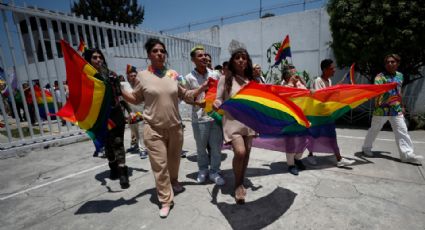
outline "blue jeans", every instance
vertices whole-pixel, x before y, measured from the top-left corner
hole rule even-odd
[[[220,172],[221,158],[221,149],[223,141],[223,134],[221,126],[217,125],[213,120],[209,122],[197,123],[192,123],[192,125],[197,151],[197,161],[199,170],[208,170],[208,166],[210,165],[210,173],[215,173]],[[209,150],[211,161],[210,160],[207,151],[207,147],[209,144]]]

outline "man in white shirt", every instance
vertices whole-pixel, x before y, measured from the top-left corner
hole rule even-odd
[[[218,185],[222,185],[226,183],[220,174],[221,156],[221,149],[223,141],[223,135],[221,126],[219,125],[204,111],[205,103],[200,103],[194,102],[192,110],[192,126],[197,148],[197,159],[199,171],[197,178],[197,183],[204,183],[208,175],[211,181],[212,181]],[[221,76],[219,74],[207,68],[208,64],[207,56],[203,47],[199,46],[193,48],[190,54],[192,62],[195,64],[195,69],[185,76],[186,83],[185,87],[189,89],[195,89],[197,88],[210,78],[218,80]],[[194,101],[200,101],[205,97],[205,93],[203,93],[197,97],[201,97]],[[210,157],[208,156],[207,149],[210,155]]]
[[[335,66],[334,62],[330,59],[325,59],[321,61],[321,65],[322,75],[314,80],[312,86],[312,90],[317,90],[325,88],[332,86],[332,82],[330,78],[334,75],[335,71]],[[337,163],[337,167],[342,167],[350,165],[354,163],[356,161],[348,159],[341,156],[339,148],[336,143],[336,149],[334,149],[334,153],[336,157]],[[313,154],[314,153],[310,152],[307,158],[307,160],[309,163],[314,165],[317,164]],[[337,141],[335,136],[335,142]]]

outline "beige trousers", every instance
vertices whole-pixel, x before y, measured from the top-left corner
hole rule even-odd
[[[180,155],[182,150],[183,140],[183,132],[182,127],[180,124],[176,126],[165,129],[159,129],[149,125],[150,124],[145,123],[143,129],[144,143],[149,155],[151,166],[155,179],[158,199],[162,206],[168,206],[172,204],[174,196],[172,184],[178,181],[178,175],[180,160]]]

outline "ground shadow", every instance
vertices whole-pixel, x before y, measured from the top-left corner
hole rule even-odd
[[[251,202],[247,202],[243,205],[231,204],[221,202],[216,204],[217,206],[233,229],[261,229],[271,224],[281,217],[291,206],[293,203],[297,194],[285,188],[277,187],[274,191],[267,195]]]
[[[94,213],[107,213],[111,212],[114,208],[124,205],[131,205],[137,203],[137,201],[132,199],[130,200],[126,200],[123,198],[121,198],[117,200],[103,200],[89,201],[83,204],[75,213],[76,215]]]
[[[104,171],[100,172],[99,173],[95,175],[95,179],[100,182],[102,186],[105,186],[108,190],[108,192],[119,192],[117,191],[113,191],[107,184],[107,179],[109,180],[110,171],[109,168]],[[146,172],[150,171],[142,168],[134,168],[130,167],[128,168],[129,176],[130,178],[133,174],[133,171]]]
[[[81,206],[75,213],[75,215],[87,214],[94,213],[108,213],[112,211],[113,209],[123,205],[132,205],[136,203],[137,203],[137,198],[141,197],[145,195],[150,195],[150,201],[153,203],[157,204],[159,207],[159,202],[157,199],[156,192],[156,188],[152,188],[147,190],[128,200],[121,198],[117,200],[104,200],[88,201]]]
[[[268,169],[266,168],[250,168],[248,167],[246,171],[245,175],[247,178],[251,177],[264,176],[283,173],[285,172],[283,169],[279,168]],[[231,169],[221,170],[221,174],[225,181],[226,181],[226,185],[229,184],[233,184],[234,177],[233,176],[233,170]],[[196,181],[198,173],[199,172],[191,172],[193,173],[186,174],[186,177],[192,180]],[[208,180],[202,184],[207,184],[214,183]]]
[[[197,162],[197,154],[196,152],[190,155],[187,155],[186,157],[189,161],[193,162]],[[228,155],[227,153],[223,153],[222,151],[221,156],[221,160],[222,162],[226,160]]]
[[[397,162],[403,163],[399,157],[395,157],[387,155],[389,154],[393,154],[391,152],[381,151],[373,151],[371,152],[375,155],[371,157],[366,156],[361,152],[356,152],[354,155],[359,158],[369,161],[368,159],[376,158],[380,158],[389,160]],[[408,163],[406,164],[416,165],[418,164],[412,163]]]

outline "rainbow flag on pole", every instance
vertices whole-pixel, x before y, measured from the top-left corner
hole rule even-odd
[[[351,84],[355,84],[355,78],[354,80],[355,76],[355,63],[353,63],[350,68],[349,75],[349,79]]]
[[[291,53],[290,44],[289,35],[286,35],[285,39],[282,42],[275,57],[275,62],[274,66],[276,66],[280,64],[282,60],[286,59],[287,57],[291,57]]]
[[[112,129],[113,125],[108,119],[110,112],[110,106],[112,99],[112,89],[110,85],[105,83],[96,76],[98,73],[96,69],[85,61],[68,43],[62,40],[61,43],[66,69],[66,73],[69,89],[69,97],[65,105],[57,114],[67,120],[76,123],[80,128],[84,129],[93,141],[97,149],[98,149],[104,146],[104,138],[106,137],[108,126]]]

